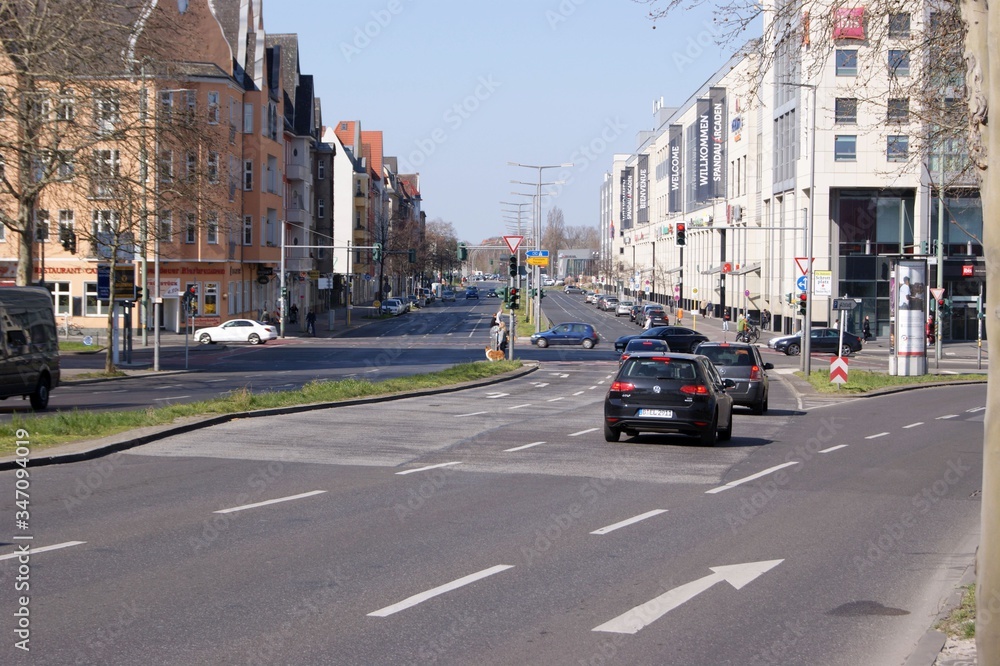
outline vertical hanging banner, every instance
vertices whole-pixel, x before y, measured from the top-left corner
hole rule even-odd
[[[711,99],[697,99],[696,104],[696,143],[695,160],[696,168],[693,176],[696,180],[695,195],[695,201],[701,203],[712,199],[711,163],[712,159],[711,148]]]
[[[724,198],[726,194],[726,161],[727,157],[726,144],[727,137],[726,132],[726,89],[720,87],[710,88],[709,95],[711,107],[711,172],[712,198]]]
[[[681,125],[669,125],[669,168],[668,213],[682,212],[682,205],[682,145],[683,129]]]
[[[623,169],[621,179],[621,215],[622,229],[629,229],[633,227],[633,196],[634,180],[633,167],[627,167]]]
[[[648,193],[648,155],[643,154],[638,157],[637,174],[637,207],[637,224],[646,224],[649,220]]]

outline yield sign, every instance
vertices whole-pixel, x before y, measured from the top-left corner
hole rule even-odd
[[[848,360],[843,357],[832,357],[830,367],[830,383],[845,384],[848,380]]]
[[[509,248],[512,254],[516,254],[519,246],[523,240],[524,236],[502,236],[505,242]]]
[[[799,269],[802,275],[807,275],[812,262],[812,259],[805,257],[795,257],[795,262]]]
[[[930,290],[935,300],[939,300],[943,298],[945,292],[945,288],[931,288]]]

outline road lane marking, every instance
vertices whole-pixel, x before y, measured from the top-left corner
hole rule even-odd
[[[596,426],[595,428],[591,428],[574,433],[573,433],[567,436],[573,437],[577,436],[596,431],[597,430]]]
[[[924,422],[916,422],[903,426],[904,429],[908,429],[919,426],[924,424]]]
[[[585,392],[583,391],[579,391],[572,394],[574,396],[578,396],[583,394]]]
[[[497,399],[511,395],[509,393],[497,392],[491,392],[486,394],[486,399]]]
[[[316,490],[300,494],[268,500],[260,502],[215,511],[212,513],[225,514],[263,506],[278,503],[299,499],[328,492],[324,490]]]
[[[525,403],[518,405],[509,407],[509,409],[519,409],[519,408],[531,406],[531,403]]]
[[[154,401],[162,401],[177,400],[190,397],[192,396],[188,395],[183,395],[181,396],[175,396],[171,397],[159,398],[154,399]]]
[[[547,402],[553,402],[562,400],[565,398],[562,396],[554,398],[551,399],[548,399]]]
[[[660,514],[668,512],[667,510],[657,509],[639,515],[619,522],[599,529],[591,532],[589,534],[600,535],[604,535],[616,530],[630,525]]]
[[[865,439],[869,440],[882,437],[889,435],[888,431],[875,434],[871,435],[865,437]]]
[[[966,412],[971,413],[973,413],[985,410],[985,406],[982,406],[978,407],[966,410]]]
[[[936,416],[936,420],[944,420],[949,419],[956,418],[959,416],[956,414],[948,414],[950,415],[945,415],[937,417]]]
[[[599,387],[596,385],[592,385],[594,386],[590,386],[588,390],[593,390]]]
[[[485,411],[479,411],[471,413],[459,414],[455,415],[456,418],[471,416],[478,415],[486,414],[489,412]]]
[[[819,453],[827,453],[838,450],[839,449],[845,448],[849,445],[843,444],[842,445],[838,445],[825,449],[819,451]]]
[[[0,556],[0,560],[4,560],[16,558],[25,555],[33,555],[49,551],[85,544],[87,542],[79,541],[70,541],[66,542],[37,548],[33,548],[25,551],[7,554]]]
[[[206,380],[206,383],[215,383],[227,381],[229,380],[226,378],[219,378],[221,379],[216,379]]]
[[[753,475],[736,480],[719,487],[708,490],[705,494],[715,494],[729,489],[767,475],[781,469],[792,465],[799,464],[799,461],[791,461],[764,470]]]
[[[509,569],[514,565],[497,565],[426,591],[407,598],[399,602],[368,614],[368,616],[379,617],[386,617],[416,605],[432,598]]]
[[[536,442],[520,446],[504,450],[506,452],[514,452],[518,451],[537,446],[545,443],[545,441]]]
[[[451,466],[456,465],[462,463],[459,461],[453,461],[455,462],[450,462],[432,465],[414,469],[402,471],[395,474],[399,475],[404,475],[439,468]]]

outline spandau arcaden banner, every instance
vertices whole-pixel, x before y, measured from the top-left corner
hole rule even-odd
[[[638,157],[637,176],[637,181],[636,185],[637,189],[637,224],[646,224],[649,220],[648,191],[648,156],[643,154]]]
[[[711,168],[712,198],[724,198],[726,194],[726,115],[726,89],[720,87],[710,88],[709,94],[711,118]]]
[[[699,203],[707,201],[712,198],[711,167],[711,147],[710,143],[711,123],[711,99],[697,99],[696,104],[696,129],[695,172],[692,176],[696,179],[695,196],[695,201]]]
[[[633,167],[625,167],[621,174],[621,193],[620,197],[621,219],[621,229],[628,229],[633,227],[633,211],[632,207],[633,201]]]
[[[683,173],[682,148],[683,127],[679,125],[669,125],[669,174],[668,207],[670,213],[682,212],[682,177]]]

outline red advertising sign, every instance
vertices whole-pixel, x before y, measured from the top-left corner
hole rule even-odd
[[[974,265],[962,265],[962,276],[967,277],[974,276]]]
[[[850,9],[836,9],[834,14],[833,37],[835,39],[865,40],[864,21],[864,7]]]

